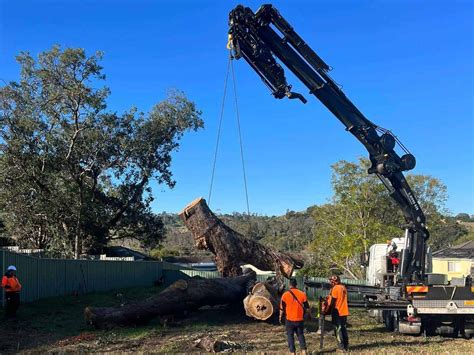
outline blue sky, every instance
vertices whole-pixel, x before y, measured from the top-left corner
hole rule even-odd
[[[272,2],[317,53],[333,68],[332,77],[342,85],[347,95],[366,116],[380,126],[391,129],[417,157],[418,164],[413,173],[431,175],[441,179],[448,187],[448,207],[452,213],[465,212],[474,213],[473,40],[473,7],[470,1],[348,1],[276,1]],[[182,89],[202,110],[206,126],[205,130],[185,136],[180,151],[174,155],[173,170],[177,185],[173,190],[155,185],[153,210],[176,212],[196,197],[208,195],[214,148],[228,54],[226,50],[228,13],[239,1],[19,1],[0,0],[0,79],[18,80],[18,67],[13,57],[24,49],[36,55],[55,44],[85,48],[90,54],[99,49],[105,52],[103,64],[111,92],[109,109],[121,111],[133,105],[146,112],[172,88]],[[257,76],[243,60],[235,63],[251,212],[270,215],[283,213],[287,210],[303,210],[310,205],[324,203],[331,195],[331,165],[341,159],[352,160],[367,154],[361,144],[354,139],[317,99],[310,97],[296,80],[290,80],[309,100],[305,106],[296,100],[275,100]],[[215,210],[226,212],[246,210],[237,131],[232,96],[228,96],[211,206]],[[256,10],[261,2],[247,1],[244,3]]]

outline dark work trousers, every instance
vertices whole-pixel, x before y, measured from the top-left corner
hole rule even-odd
[[[5,317],[15,317],[20,303],[20,293],[16,292],[5,292],[5,301],[6,299],[5,308]]]
[[[347,329],[347,316],[339,316],[338,312],[335,308],[331,314],[332,316],[332,324],[334,325],[335,329],[335,335],[337,339],[338,345],[339,348],[342,349],[347,350],[349,345],[349,341]]]
[[[290,321],[286,320],[286,330],[288,341],[288,345],[290,352],[294,353],[296,351],[295,347],[294,334],[296,332],[298,339],[300,347],[300,350],[306,350],[306,344],[304,334],[304,322],[302,321]]]

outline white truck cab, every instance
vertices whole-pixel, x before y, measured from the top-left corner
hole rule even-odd
[[[387,269],[388,263],[388,255],[393,246],[396,246],[396,251],[400,253],[405,247],[406,238],[404,237],[390,239],[390,243],[383,244],[383,243],[372,245],[369,250],[368,263],[366,271],[366,281],[368,285],[375,286],[383,286],[384,275],[385,277],[389,273]],[[430,274],[432,266],[432,258],[430,248],[428,247],[425,264],[426,269],[425,272]]]

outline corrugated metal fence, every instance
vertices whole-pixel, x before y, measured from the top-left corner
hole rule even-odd
[[[309,299],[316,300],[321,296],[327,296],[329,293],[329,289],[317,288],[312,287],[305,290]],[[345,285],[366,285],[365,280],[341,279],[341,283]],[[353,292],[348,292],[348,301],[364,301],[364,297],[361,295]],[[327,282],[327,278],[315,277],[311,277],[306,279],[309,281],[316,282],[320,282],[322,283]],[[298,281],[298,285],[303,285],[303,280],[301,277]]]
[[[17,274],[22,286],[21,298],[23,302],[30,302],[43,298],[101,291],[138,286],[151,286],[155,281],[160,280],[167,286],[178,280],[197,276],[205,278],[217,278],[222,276],[216,271],[199,271],[164,262],[154,261],[110,261],[88,260],[50,259],[36,258],[15,253],[0,249],[0,264],[3,273],[9,265],[15,265],[18,269]],[[305,290],[309,299],[315,300],[328,294],[328,289],[309,288]],[[342,279],[343,284],[362,285],[366,283],[361,280],[350,280]],[[360,295],[353,293],[349,293],[349,300],[357,301],[362,299]],[[257,275],[257,281],[263,281],[267,280],[268,275]],[[309,278],[308,280],[318,282],[325,282],[326,278]],[[297,277],[298,286],[303,288],[304,282],[302,277]],[[3,292],[0,292],[0,300],[3,305]]]
[[[42,298],[67,295],[78,293],[85,293],[137,286],[144,286],[151,285],[163,276],[163,263],[159,262],[139,261],[110,261],[88,260],[42,259],[27,256],[3,250],[0,253],[0,263],[3,273],[9,265],[15,265],[18,269],[17,274],[22,286],[21,298],[23,302],[30,302]],[[3,305],[3,292],[0,292],[2,300]]]
[[[168,285],[180,279],[198,276],[205,278],[217,278],[222,276],[216,271],[205,271],[189,270],[178,267],[171,264],[166,265],[165,262],[164,269],[164,277],[166,285]],[[306,288],[305,291],[309,299],[314,300],[318,300],[320,296],[325,296],[329,294],[329,289],[317,288],[311,287],[313,288]],[[341,279],[341,282],[346,285],[366,285],[366,282],[363,280]],[[356,293],[349,292],[348,297],[349,301],[363,301],[363,296]],[[327,282],[327,278],[317,277],[306,278],[306,280],[314,282],[319,282],[323,283]],[[304,286],[304,277],[296,277],[298,286],[301,290]],[[257,281],[266,281],[269,275],[257,275]],[[288,289],[288,280],[285,279],[285,284]]]

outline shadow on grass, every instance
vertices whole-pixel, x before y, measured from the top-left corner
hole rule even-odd
[[[363,333],[377,333],[381,334],[385,333],[389,333],[393,334],[393,331],[391,331],[387,330],[384,326],[372,326],[369,328],[370,327],[365,327],[362,329],[353,329],[356,331]]]
[[[0,324],[0,354],[22,351],[47,351],[78,344],[77,351],[85,351],[94,350],[89,347],[94,343],[100,347],[120,343],[132,343],[137,340],[157,334],[175,335],[188,331],[195,332],[208,331],[231,324],[245,327],[255,321],[246,316],[242,305],[206,307],[189,313],[182,317],[177,317],[163,325],[158,318],[145,325],[133,327],[118,327],[111,330],[99,330],[86,325],[83,313],[86,306],[102,307],[117,306],[123,303],[141,300],[156,294],[161,290],[155,287],[144,288],[124,289],[86,295],[58,297],[40,300],[32,303],[21,305],[16,319]],[[3,311],[0,309],[0,320],[3,320]]]
[[[382,350],[385,354],[385,352],[389,351],[388,348],[393,347],[395,348],[409,346],[413,347],[426,345],[426,341],[381,341],[370,343],[353,345],[353,346],[349,345],[349,352],[354,351],[373,351]],[[321,350],[316,352],[320,354],[333,353],[338,349],[336,347],[332,347],[333,348]],[[449,339],[439,339],[430,341],[430,344],[440,345],[446,342],[449,342]]]
[[[57,297],[39,300],[29,304],[21,304],[16,318],[4,320],[4,311],[0,309],[0,353],[10,353],[37,348],[55,343],[71,337],[79,336],[84,333],[94,333],[98,336],[103,335],[104,331],[97,331],[87,326],[84,320],[83,311],[86,306],[117,306],[123,303],[146,298],[160,291],[158,287],[144,287],[140,288],[115,290],[76,296]]]
[[[421,340],[419,341],[394,341],[380,342],[364,344],[358,344],[350,347],[351,350],[366,350],[375,349],[381,347],[392,347],[415,346],[419,346],[426,345],[426,341]],[[449,339],[438,339],[436,340],[432,340],[428,343],[433,344],[442,344],[449,341]]]

